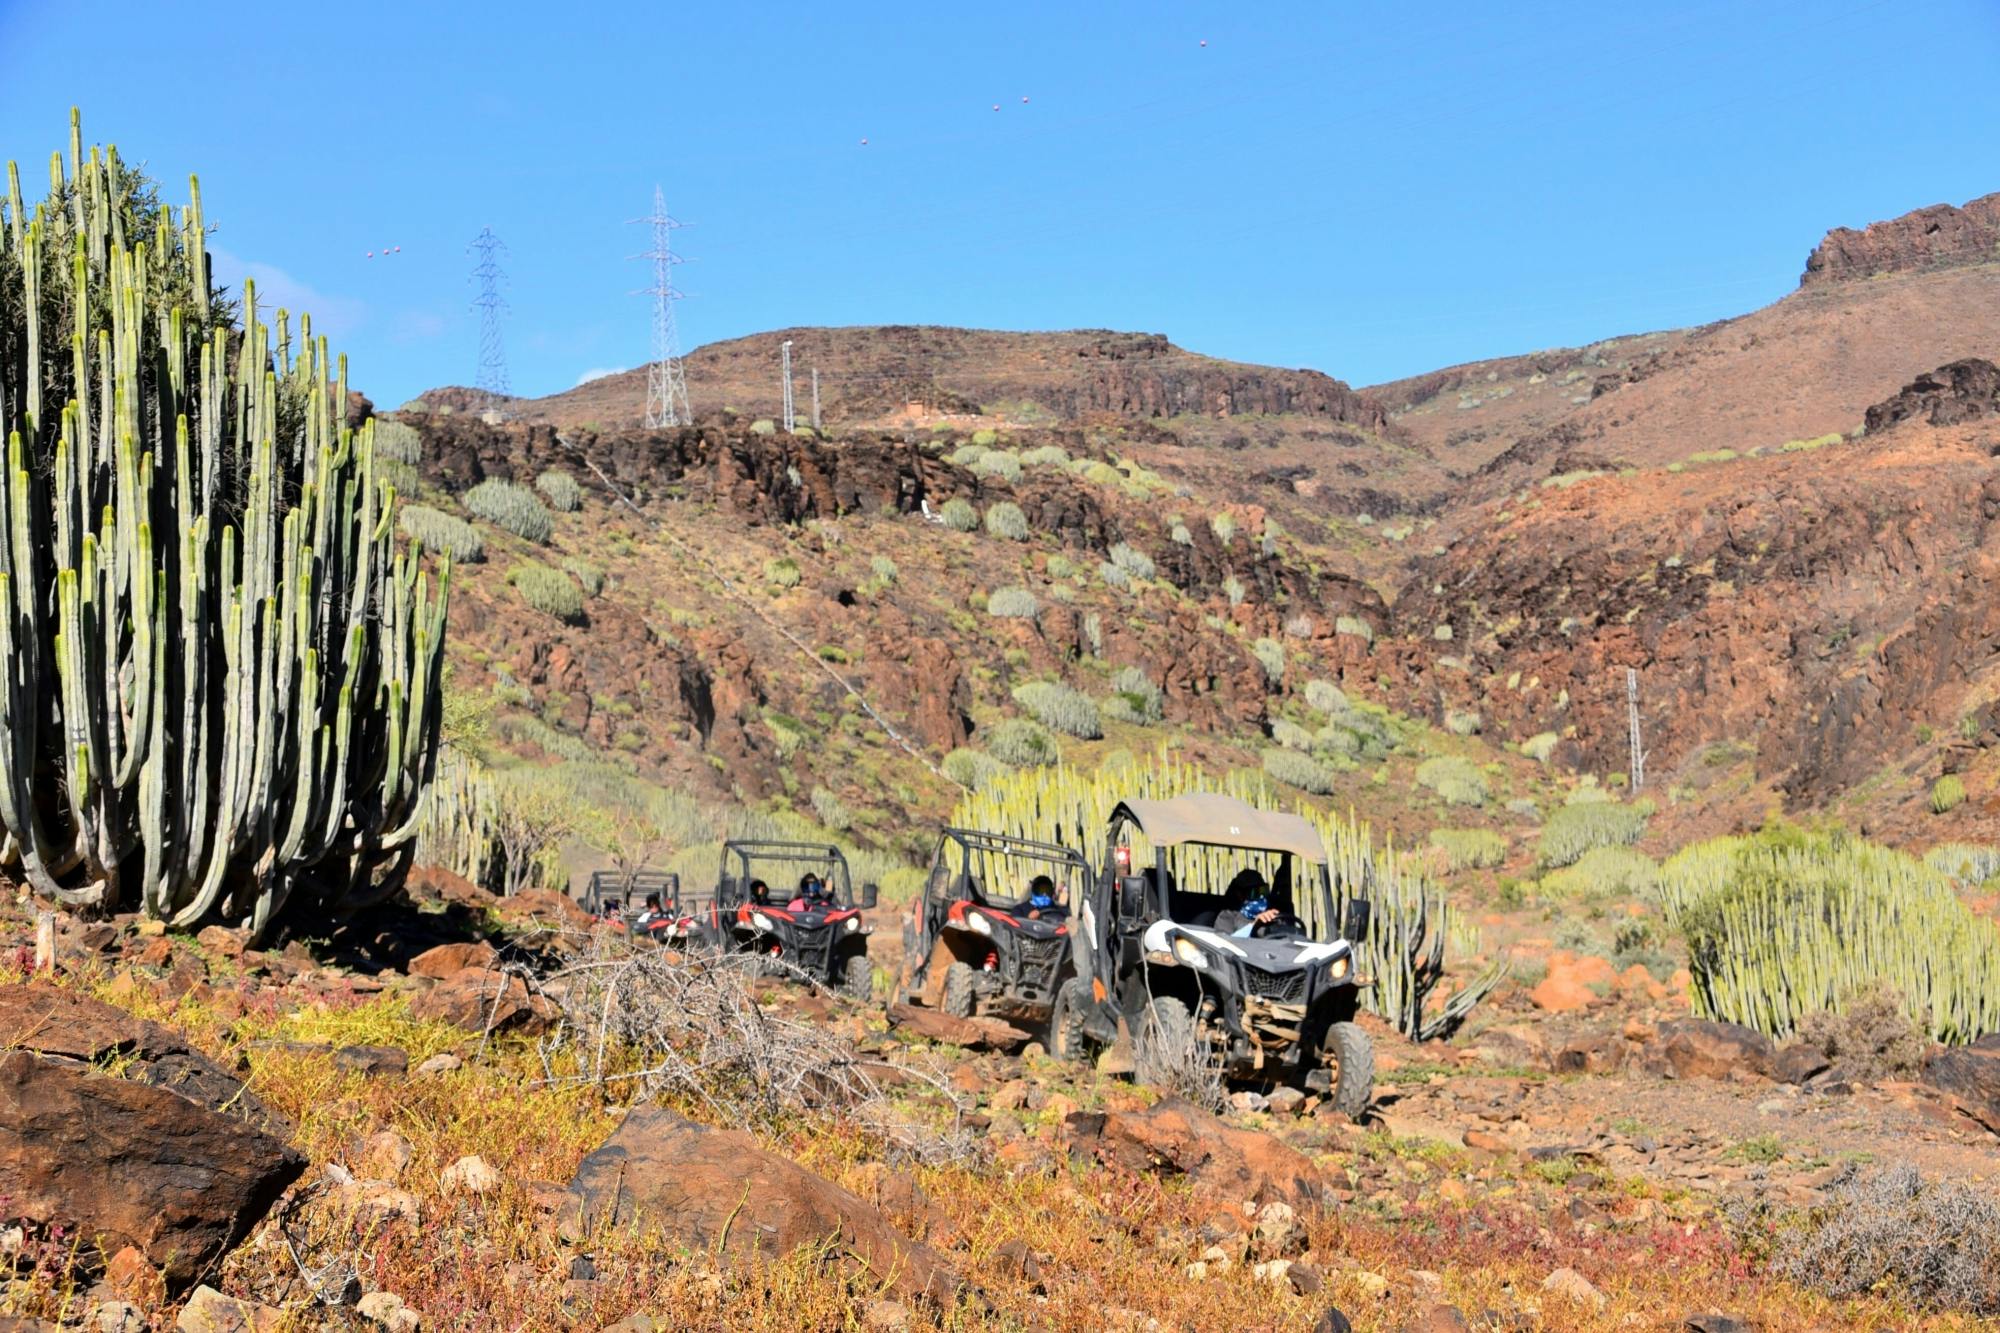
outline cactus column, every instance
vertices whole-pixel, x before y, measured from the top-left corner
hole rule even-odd
[[[28,211],[12,166],[0,247],[0,423],[8,448],[0,483],[0,853],[37,892],[86,908],[138,907],[182,927],[215,916],[263,930],[298,892],[328,908],[392,890],[405,864],[437,749],[448,565],[433,576],[394,546],[391,489],[375,477],[373,425],[347,426],[345,369],[301,317],[296,348],[286,311],[267,324],[246,281],[239,320],[210,290],[199,188],[180,212],[152,206],[147,185],[111,151],[84,152],[74,114],[69,158],[51,161],[49,197]]]

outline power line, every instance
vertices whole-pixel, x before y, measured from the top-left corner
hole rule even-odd
[[[671,232],[684,225],[666,213],[662,189],[656,185],[651,216],[630,220],[633,224],[651,226],[651,249],[630,257],[652,261],[653,284],[634,293],[652,296],[651,360],[648,366],[648,396],[644,424],[649,430],[692,423],[693,415],[689,403],[679,349],[673,303],[684,295],[671,285],[671,267],[685,261],[672,251]]]
[[[471,307],[481,312],[480,353],[474,386],[494,396],[510,396],[510,388],[501,327],[502,317],[509,307],[499,290],[507,280],[498,258],[507,253],[505,243],[487,226],[467,248],[467,253],[478,255],[471,277],[480,287]]]

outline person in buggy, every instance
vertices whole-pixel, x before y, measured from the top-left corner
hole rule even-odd
[[[643,909],[634,922],[635,929],[644,930],[650,927],[653,923],[662,919],[664,915],[661,897],[657,892],[645,896]]]
[[[1218,914],[1214,928],[1234,938],[1304,938],[1306,931],[1292,910],[1289,879],[1281,872],[1277,883],[1269,887],[1255,869],[1245,869],[1233,879],[1226,893],[1227,906]]]
[[[750,902],[755,906],[768,906],[770,902],[770,890],[768,885],[763,879],[753,879],[748,890]]]
[[[1050,876],[1043,874],[1033,877],[1029,886],[1028,909],[1025,914],[1028,919],[1061,919],[1067,915],[1067,906],[1058,901],[1055,883]]]
[[[818,874],[808,872],[799,880],[798,895],[787,906],[788,911],[807,911],[830,905],[832,893]]]

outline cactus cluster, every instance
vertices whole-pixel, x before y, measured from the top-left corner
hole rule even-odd
[[[510,568],[507,577],[509,582],[533,608],[567,623],[581,623],[584,618],[584,601],[581,589],[565,572],[538,563],[528,562]]]
[[[405,533],[422,545],[424,549],[447,556],[455,562],[468,563],[481,561],[484,557],[484,542],[477,528],[464,520],[428,506],[405,503],[398,507],[399,523]]]
[[[1373,905],[1374,923],[1359,952],[1376,985],[1365,993],[1367,1005],[1405,1034],[1426,1040],[1448,1035],[1505,976],[1497,966],[1459,987],[1437,1012],[1425,1012],[1445,973],[1445,950],[1455,917],[1448,904],[1430,888],[1419,860],[1375,844],[1366,823],[1300,803],[1294,808],[1315,822],[1327,847],[1336,898],[1333,921],[1322,919],[1320,903],[1302,899],[1296,905],[1309,930],[1318,938],[1333,933],[1350,898],[1367,897]],[[1064,765],[989,775],[960,798],[951,820],[955,825],[1063,843],[1081,850],[1094,865],[1102,865],[1108,856],[1103,840],[1111,809],[1122,799],[1166,797],[1198,791],[1219,791],[1267,808],[1287,807],[1263,773],[1238,769],[1217,777],[1195,766],[1164,759],[1108,766],[1090,775]],[[1203,855],[1184,847],[1176,869],[1182,887],[1195,892],[1220,892],[1244,861],[1241,853],[1215,851]],[[1133,850],[1143,864],[1152,854],[1143,844]],[[1275,860],[1262,868],[1267,877],[1276,871]]]
[[[179,212],[156,205],[151,186],[112,150],[85,149],[74,113],[68,155],[51,160],[49,196],[29,211],[12,163],[0,247],[0,425],[8,449],[0,483],[0,860],[37,892],[82,910],[139,908],[180,928],[216,916],[263,932],[291,898],[351,906],[393,889],[407,868],[438,741],[448,565],[434,578],[395,545],[392,489],[378,480],[374,426],[348,427],[345,369],[304,319],[267,324],[246,281],[239,322],[211,289],[199,187]]]
[[[553,518],[534,491],[513,482],[489,477],[463,493],[462,502],[469,512],[531,542],[546,543],[553,534]]]
[[[557,469],[543,471],[536,479],[535,487],[552,508],[560,512],[576,512],[582,506],[582,488],[570,473]]]
[[[1964,1043],[2000,1029],[2000,930],[1962,905],[1950,875],[1903,853],[1839,832],[1774,827],[1752,837],[1725,837],[1684,849],[1660,867],[1659,892],[1670,923],[1687,937],[1696,1009],[1706,1016],[1737,1022],[1774,1036],[1790,1035],[1810,1013],[1838,1009],[1853,996],[1889,986],[1903,998],[1910,1016],[1942,1043]]]

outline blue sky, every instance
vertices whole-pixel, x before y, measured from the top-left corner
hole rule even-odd
[[[315,315],[350,355],[355,383],[390,405],[434,384],[472,381],[479,347],[465,244],[487,224],[509,245],[507,352],[515,391],[542,394],[647,357],[640,227],[656,181],[681,219],[683,345],[787,325],[932,322],[1007,328],[1107,327],[1162,332],[1194,350],[1251,361],[1320,368],[1359,385],[1477,358],[1738,314],[1786,293],[1822,231],[2000,188],[2000,6],[1995,0],[1604,3],[1038,4],[676,6],[640,3],[296,6],[0,0],[0,156],[21,158],[31,190],[78,103],[89,135],[148,163],[177,202],[197,170],[225,267]]]

